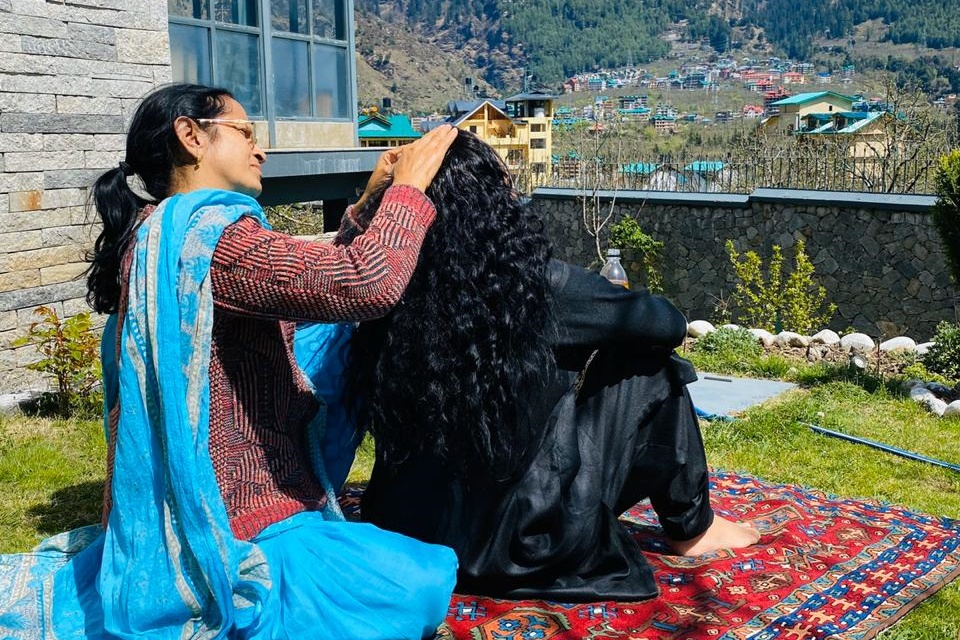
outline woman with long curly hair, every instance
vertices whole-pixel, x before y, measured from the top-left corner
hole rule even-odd
[[[665,298],[614,286],[596,274],[550,258],[550,248],[538,222],[525,209],[498,154],[474,135],[459,133],[427,193],[437,209],[437,220],[426,236],[416,270],[398,306],[384,318],[362,323],[353,336],[347,374],[349,391],[359,409],[359,423],[376,437],[376,463],[362,503],[363,518],[381,527],[454,548],[460,562],[457,591],[516,598],[538,597],[564,601],[641,600],[657,594],[650,568],[617,516],[644,497],[650,499],[669,542],[676,553],[695,555],[725,547],[745,547],[757,541],[757,531],[714,515],[710,507],[706,461],[696,418],[685,384],[696,379],[692,366],[672,353],[687,331],[685,317]],[[341,234],[337,242],[347,245],[375,211],[377,197],[355,211],[357,228]]]

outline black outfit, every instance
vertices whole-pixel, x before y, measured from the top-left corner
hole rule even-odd
[[[612,285],[598,275],[558,261],[550,261],[548,276],[557,329],[554,351],[558,367],[541,388],[527,395],[534,424],[543,424],[542,438],[520,477],[508,483],[470,477],[466,481],[444,467],[443,462],[426,456],[412,457],[401,464],[388,466],[379,455],[362,502],[362,517],[380,527],[454,548],[460,561],[457,592],[512,598],[539,598],[570,602],[647,599],[658,594],[651,570],[633,539],[618,521],[620,513],[649,496],[666,535],[677,540],[695,538],[712,523],[705,457],[698,424],[685,384],[697,378],[690,364],[671,353],[686,333],[686,320],[665,298]]]

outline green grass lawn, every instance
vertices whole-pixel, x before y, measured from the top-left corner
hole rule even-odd
[[[747,472],[771,481],[797,483],[846,497],[878,499],[932,514],[960,518],[960,473],[817,434],[800,423],[809,422],[960,464],[960,420],[935,418],[875,377],[853,378],[840,368],[813,366],[764,356],[749,359],[725,358],[710,354],[690,354],[701,369],[743,375],[767,374],[800,382],[801,387],[746,412],[735,422],[704,424],[703,429],[709,460],[715,468]],[[44,536],[98,520],[103,482],[105,449],[100,421],[59,421],[20,417],[0,417],[0,553],[27,550]],[[960,636],[960,581],[949,585],[879,637],[883,640],[957,640]],[[369,475],[373,449],[367,441],[350,477],[357,482]]]

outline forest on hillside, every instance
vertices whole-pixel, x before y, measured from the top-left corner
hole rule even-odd
[[[960,46],[960,13],[954,3],[937,0],[743,0],[740,24],[752,24],[763,27],[767,39],[782,49],[785,54],[793,58],[808,59],[813,52],[815,38],[838,38],[852,35],[855,26],[869,20],[883,20],[888,29],[880,38],[898,44],[913,43],[935,49]]]
[[[409,23],[422,25],[427,33],[443,32],[460,41],[483,42],[489,50],[506,49],[522,53],[522,63],[537,82],[554,83],[579,72],[648,62],[663,57],[669,50],[669,44],[661,37],[668,26],[686,21],[686,39],[708,41],[720,54],[729,49],[736,28],[755,26],[763,28],[765,39],[787,57],[809,60],[821,38],[837,39],[852,36],[855,26],[870,20],[882,20],[884,25],[873,37],[899,44],[914,43],[934,49],[960,46],[960,13],[953,3],[940,0],[724,0],[715,3],[710,0],[440,0],[357,0],[358,9],[379,14],[386,7],[402,14]]]

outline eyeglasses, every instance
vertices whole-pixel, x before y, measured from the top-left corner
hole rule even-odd
[[[253,122],[248,120],[235,119],[207,118],[199,118],[194,120],[199,124],[218,124],[228,126],[239,130],[244,136],[251,146],[255,146],[257,142],[256,130]]]

